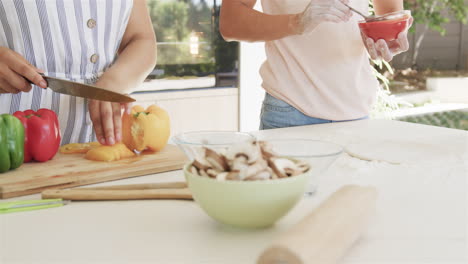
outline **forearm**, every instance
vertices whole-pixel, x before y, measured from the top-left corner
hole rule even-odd
[[[235,40],[252,42],[259,41],[268,41],[280,39],[289,36],[299,34],[300,30],[298,20],[298,15],[293,14],[277,15],[270,15],[259,12],[239,1],[227,1],[221,6],[220,25],[220,32],[227,41]]]
[[[380,15],[392,12],[403,10],[403,0],[373,0],[374,10],[375,8],[375,14]]]
[[[100,78],[96,84],[96,86],[122,93],[130,93],[142,83],[150,72],[153,70],[156,63],[157,49],[154,39],[148,38],[142,38],[130,42],[120,53],[116,61]]]

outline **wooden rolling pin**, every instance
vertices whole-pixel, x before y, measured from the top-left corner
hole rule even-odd
[[[186,182],[163,182],[159,183],[149,183],[139,184],[119,185],[96,187],[81,188],[79,189],[96,190],[136,190],[157,189],[180,189],[187,188],[188,186]]]
[[[275,264],[279,263],[296,264],[332,264],[337,262],[354,243],[368,224],[371,217],[374,214],[377,196],[377,192],[375,188],[371,187],[363,187],[352,185],[348,185],[343,187],[334,193],[324,202],[310,214],[271,244],[261,255],[258,260],[257,264]]]
[[[126,200],[149,199],[178,199],[193,200],[192,196],[185,182],[172,182],[168,183],[140,184],[98,187],[90,188],[63,189],[47,189],[42,192],[42,199],[54,199],[61,198],[65,200],[85,201],[90,200]]]

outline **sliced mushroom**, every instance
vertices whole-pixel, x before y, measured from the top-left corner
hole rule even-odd
[[[249,166],[247,162],[247,157],[243,155],[238,155],[229,163],[231,163],[230,166],[231,170],[237,170],[239,171],[245,169]]]
[[[300,170],[297,166],[295,170],[295,168],[284,168],[284,172],[288,177],[295,176],[302,174],[302,170]]]
[[[272,149],[268,142],[262,141],[258,142],[251,142],[233,146],[229,148],[217,151],[207,148],[203,148],[203,153],[194,160],[193,165],[189,170],[195,175],[199,175],[203,177],[207,177],[214,178],[221,181],[228,180],[232,180],[236,181],[245,180],[251,181],[284,178],[298,175],[310,170],[310,165],[304,161],[298,161],[278,156]]]
[[[231,171],[231,173],[230,171],[226,177],[227,180],[232,180],[237,181],[241,180],[240,176],[239,175],[239,171]]]
[[[258,161],[248,167],[245,171],[241,171],[241,178],[244,179],[248,178],[255,175],[260,172],[267,169],[268,165],[266,161],[262,159],[259,159]]]
[[[217,175],[220,173],[214,169],[209,169],[207,170],[206,171],[207,175],[212,178],[217,178]]]
[[[198,174],[198,169],[194,166],[193,165],[190,167],[190,171],[193,175],[200,176],[199,172]]]
[[[224,181],[226,180],[229,173],[230,172],[220,172],[222,173],[218,173],[216,177],[216,179],[220,181]]]
[[[233,160],[237,157],[241,156],[245,156],[247,159],[247,163],[252,164],[256,162],[260,157],[261,159],[261,153],[260,148],[256,142],[249,142],[243,144],[235,145],[229,148],[226,153],[226,158],[229,160]]]
[[[296,171],[294,170],[298,170],[296,165],[292,160],[285,158],[272,158],[270,164],[270,166],[278,176],[279,178],[283,178],[287,177],[292,176],[292,174],[291,170]]]
[[[215,151],[211,149],[207,148],[206,149],[206,154],[205,158],[211,166],[215,169],[219,171],[228,171],[229,169],[229,167],[226,160],[224,156],[219,154]]]
[[[301,160],[296,163],[296,164],[299,169],[303,173],[307,172],[310,168],[309,162],[308,164],[306,161]]]
[[[274,173],[271,173],[272,177],[271,175],[271,179],[279,179],[278,175]]]
[[[274,158],[270,158],[269,160],[268,158],[268,164],[271,169],[272,167],[272,169],[274,173],[277,177],[278,178],[285,178],[288,176],[286,175],[279,169],[277,167],[274,162]]]
[[[192,163],[194,167],[196,167],[199,171],[202,170],[206,170],[212,168],[212,167],[206,159],[202,158],[196,158]]]
[[[279,178],[276,174],[271,167],[267,167],[267,170],[270,174],[270,178],[273,179],[277,179]]]
[[[208,173],[204,170],[199,170],[199,172],[200,176],[205,177],[209,177]]]
[[[264,159],[269,159],[276,156],[278,155],[273,151],[271,145],[267,143],[269,142],[263,141],[259,141],[258,144],[260,147],[262,155]]]

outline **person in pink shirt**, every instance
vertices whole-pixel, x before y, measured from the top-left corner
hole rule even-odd
[[[261,0],[263,12],[253,10],[257,0],[223,0],[221,8],[220,23],[220,32],[227,41],[265,42],[267,59],[259,70],[263,81],[262,86],[266,92],[261,113],[261,129],[266,129],[363,119],[368,117],[371,106],[375,100],[378,82],[372,71],[369,58],[390,61],[395,55],[408,50],[409,46],[406,31],[400,33],[395,45],[389,47],[384,40],[373,41],[372,39],[361,36],[357,22],[363,18],[352,13],[347,5],[368,14],[368,0]],[[403,10],[403,0],[373,0],[374,8],[377,15]]]

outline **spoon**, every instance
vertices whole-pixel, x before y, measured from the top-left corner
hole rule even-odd
[[[352,11],[358,14],[363,17],[366,21],[370,20],[375,19],[375,16],[367,16],[362,13],[361,12],[346,4],[343,4],[346,6]]]

